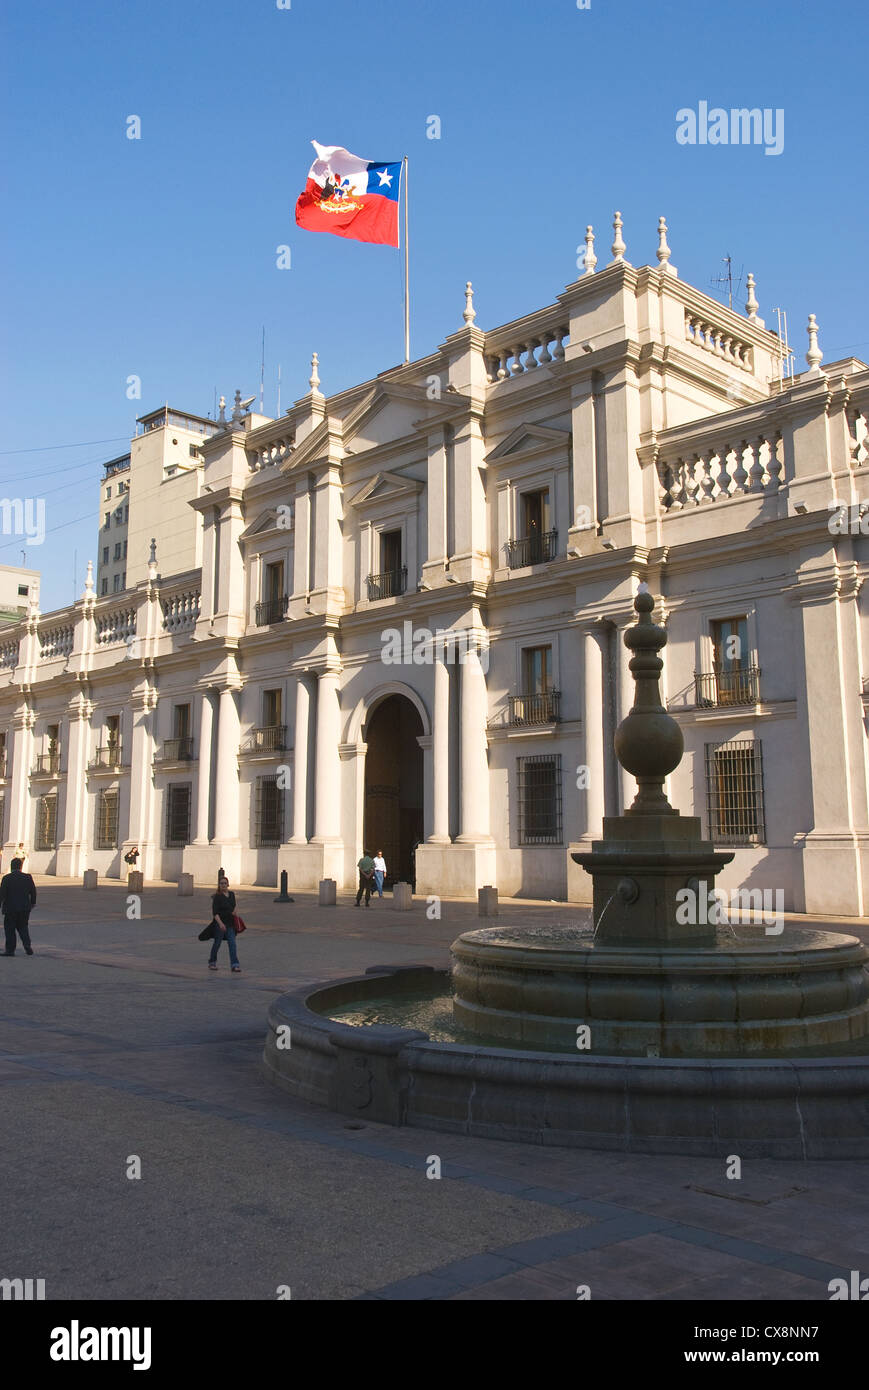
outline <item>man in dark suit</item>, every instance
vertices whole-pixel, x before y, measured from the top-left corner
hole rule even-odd
[[[22,859],[14,858],[11,862],[11,872],[0,879],[0,910],[4,915],[5,938],[5,956],[14,956],[16,947],[16,932],[20,936],[26,955],[33,955],[29,932],[29,914],[36,902],[37,894],[32,876],[22,872]]]

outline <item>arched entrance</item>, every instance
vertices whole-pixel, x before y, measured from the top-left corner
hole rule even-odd
[[[373,855],[381,849],[387,865],[387,882],[413,880],[413,847],[423,840],[423,754],[418,742],[423,730],[419,714],[411,701],[404,696],[393,694],[378,704],[368,719],[364,735],[367,748],[365,767],[364,849]]]

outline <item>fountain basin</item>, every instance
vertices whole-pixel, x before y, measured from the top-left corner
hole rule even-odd
[[[378,967],[360,977],[308,987],[276,999],[271,1006],[263,1061],[267,1079],[297,1098],[360,1120],[496,1139],[627,1152],[802,1159],[869,1157],[869,1050],[849,1056],[771,1058],[670,1058],[609,1056],[576,1051],[560,1053],[431,1041],[424,1030],[383,1025],[349,1026],[328,1017],[329,1011],[384,998],[399,1001],[410,995],[433,998],[449,993],[450,973],[425,967]]]

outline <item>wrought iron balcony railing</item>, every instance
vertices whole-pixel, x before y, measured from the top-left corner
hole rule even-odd
[[[122,765],[122,747],[120,742],[99,747],[95,750],[90,763],[91,768],[103,768],[118,767]]]
[[[37,755],[34,771],[37,774],[59,774],[60,770],[61,755],[59,750],[40,754]]]
[[[248,746],[248,751],[271,751],[284,750],[286,746],[286,725],[273,725],[260,727],[252,730]]]
[[[695,673],[695,698],[697,707],[745,706],[759,703],[759,686],[760,668],[752,667],[741,670],[726,671],[707,673]]]
[[[509,697],[509,717],[511,725],[538,725],[558,722],[560,718],[560,692],[556,690],[527,695],[514,695]]]
[[[190,735],[163,740],[162,752],[158,761],[167,762],[187,761],[193,759],[193,739]]]
[[[285,594],[275,598],[269,599],[256,603],[255,622],[257,626],[265,626],[284,621],[289,596]]]
[[[554,529],[544,533],[534,533],[526,537],[512,540],[507,543],[508,567],[512,569],[543,563],[556,558],[558,532]]]
[[[368,600],[372,601],[399,596],[405,592],[407,580],[407,567],[367,576]]]

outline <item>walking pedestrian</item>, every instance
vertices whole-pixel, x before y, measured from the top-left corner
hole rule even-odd
[[[383,895],[383,887],[386,874],[386,862],[383,856],[382,850],[377,852],[373,861],[374,867],[374,879],[378,897],[382,899]]]
[[[236,900],[234,892],[230,890],[228,879],[224,876],[219,879],[218,890],[213,896],[212,907],[215,932],[208,964],[209,969],[215,972],[218,968],[217,959],[220,946],[225,939],[228,946],[232,973],[241,973],[236,947],[236,931],[233,919],[236,911]]]
[[[363,893],[365,894],[365,906],[369,909],[371,892],[374,885],[374,861],[366,850],[358,862],[359,876],[359,888],[356,896],[355,905],[358,909]]]
[[[5,939],[5,956],[14,956],[16,951],[16,933],[20,938],[26,954],[30,956],[34,954],[29,933],[29,915],[37,900],[36,889],[31,875],[22,872],[22,860],[16,857],[11,862],[11,871],[0,880],[0,909],[4,917]]]

